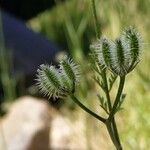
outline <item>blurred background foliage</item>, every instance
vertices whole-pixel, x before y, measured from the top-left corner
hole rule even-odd
[[[150,8],[150,0],[97,0],[96,4],[101,33],[114,39],[118,36],[121,30],[125,27],[132,25],[136,27],[142,35],[144,43],[144,51],[142,56],[142,60],[138,66],[127,78],[124,91],[127,95],[124,105],[124,109],[116,116],[120,119],[117,119],[119,125],[119,129],[124,149],[136,149],[145,150],[150,147],[150,106],[150,55],[149,50],[150,42],[150,29],[149,31],[150,23]],[[77,93],[80,97],[80,98],[86,100],[83,102],[90,106],[94,106],[95,110],[99,111],[100,108],[98,102],[94,100],[99,89],[97,87],[94,83],[91,77],[92,74],[88,64],[88,60],[89,46],[95,38],[95,31],[93,17],[92,12],[91,14],[90,0],[67,0],[64,2],[59,1],[61,0],[56,0],[56,6],[49,10],[42,12],[35,17],[27,21],[27,26],[31,28],[31,29],[44,35],[56,43],[61,46],[63,51],[67,51],[76,61],[80,63],[83,71],[84,76],[83,78],[84,82],[81,83],[80,89],[78,89]],[[74,105],[70,101],[66,100],[65,102],[66,104],[62,109],[69,105],[69,108],[74,108]],[[93,130],[95,134],[95,126],[93,126]],[[98,130],[100,135],[101,130],[99,128]],[[97,123],[94,119],[92,123]],[[115,90],[115,88],[112,93],[112,97]],[[90,122],[91,120],[86,119]]]

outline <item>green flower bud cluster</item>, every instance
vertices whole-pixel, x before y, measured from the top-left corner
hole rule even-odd
[[[51,65],[52,66],[46,65],[41,65],[39,69],[37,71],[37,86],[39,87],[40,91],[46,95],[50,98],[53,97],[54,99],[60,97],[64,97],[73,93],[74,93],[75,89],[75,85],[79,82],[80,75],[79,66],[76,64],[75,64],[73,60],[68,58],[69,57],[66,57],[60,62],[58,70],[55,66]]]
[[[142,49],[142,42],[140,34],[132,27],[129,27],[124,30],[119,38],[114,41],[111,40],[106,37],[101,37],[103,38],[99,39],[92,45],[91,46],[92,51],[94,51],[95,55],[95,60],[97,60],[102,70],[106,68],[110,69],[111,71],[117,75],[122,76],[126,75],[127,74],[131,71],[133,70],[140,60],[140,57]]]

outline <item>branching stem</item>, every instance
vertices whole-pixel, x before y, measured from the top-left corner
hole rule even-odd
[[[108,85],[107,81],[106,70],[103,70],[102,72],[102,76],[105,86],[105,92],[108,104],[109,111],[110,113],[108,121],[108,124],[106,124],[107,129],[113,142],[116,147],[116,148],[121,150],[122,149],[120,141],[118,132],[114,116],[117,106],[116,106],[118,103],[120,99],[121,93],[120,95],[120,91],[122,94],[122,92],[124,84],[124,78],[125,77],[121,78],[121,84],[118,89],[119,94],[117,94],[117,96],[113,107],[112,108],[111,101],[109,93]],[[101,33],[99,29],[99,25],[97,15],[96,13],[95,0],[91,0],[92,4],[93,15],[94,15],[96,34],[97,38],[100,38]],[[120,89],[121,87],[122,89]]]
[[[125,76],[121,76],[123,77],[120,77],[120,82],[117,94],[113,107],[108,118],[108,119],[110,122],[113,118],[116,112],[117,107],[120,100],[121,95],[123,90],[125,80]]]
[[[108,131],[112,140],[115,145],[119,145],[119,147],[121,147],[120,144],[121,145],[119,136],[115,120],[114,116],[113,115],[112,121],[108,124],[106,124]],[[112,108],[111,100],[110,97],[109,92],[107,79],[106,75],[106,71],[104,70],[102,75],[104,83],[105,83],[105,92],[108,104],[109,112],[111,112]]]
[[[71,95],[72,100],[85,111],[91,115],[95,118],[104,123],[106,122],[106,119],[98,115],[92,111],[84,105],[73,95]]]

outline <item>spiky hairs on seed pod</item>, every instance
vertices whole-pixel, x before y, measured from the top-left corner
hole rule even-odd
[[[129,61],[130,60],[129,64],[130,66],[128,72],[132,71],[138,63],[140,60],[141,53],[143,48],[143,44],[141,36],[134,27],[127,27],[129,28],[125,28],[122,34],[121,38],[122,42],[126,43],[126,44],[128,48],[128,52],[130,57]]]
[[[114,53],[112,61],[113,66],[112,64],[111,70],[116,74],[120,76],[124,76],[125,75],[131,71],[132,71],[139,61],[140,60],[139,58],[141,54],[142,47],[142,43],[140,34],[132,27],[128,27],[130,28],[126,28],[121,35],[121,37],[116,40],[115,43]]]
[[[105,37],[100,38],[102,39],[97,40],[95,44],[91,45],[91,48],[93,52],[95,59],[98,63],[102,69],[107,68],[108,68],[114,73],[120,76],[123,76],[132,71],[137,64],[139,62],[142,49],[142,42],[140,34],[132,27],[128,27],[130,28],[126,28],[121,35],[121,37],[115,40],[115,42],[112,41]]]
[[[96,59],[98,62],[98,63],[102,69],[104,69],[111,66],[112,64],[113,51],[114,47],[114,43],[112,41],[105,37],[101,37],[103,38],[98,39],[95,43],[90,46],[90,48],[94,51],[96,58]]]
[[[79,82],[80,74],[79,66],[70,58],[69,59],[66,55],[63,60],[60,62],[60,66],[61,76],[62,82],[65,88],[66,89],[70,90],[70,92],[74,91],[75,85]]]
[[[62,89],[60,79],[60,74],[58,70],[53,66],[45,65],[41,65],[39,69],[37,71],[37,85],[40,90],[41,93],[45,93],[43,94],[46,95],[50,98],[53,97],[54,99],[60,97],[58,96],[62,95]]]
[[[37,85],[42,93],[43,93],[48,96],[49,96],[49,98],[53,97],[55,100],[55,98],[64,97],[73,93],[74,93],[75,89],[75,85],[78,81],[79,83],[79,76],[80,72],[78,66],[73,61],[73,60],[66,57],[60,62],[60,68],[58,69],[55,68],[55,66],[43,65],[41,65],[39,69],[37,71]]]
[[[122,76],[126,74],[127,74],[127,72],[129,68],[129,57],[127,45],[122,43],[121,39],[119,38],[115,40],[113,50],[112,49],[113,53],[112,56],[113,56],[111,60],[112,60],[112,65],[110,66],[110,70],[116,74],[120,76]]]

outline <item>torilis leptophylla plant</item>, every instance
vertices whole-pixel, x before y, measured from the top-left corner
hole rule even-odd
[[[116,149],[121,150],[122,148],[119,137],[115,120],[115,115],[118,110],[120,110],[123,101],[126,95],[122,94],[126,75],[133,70],[140,60],[140,57],[142,49],[142,42],[139,33],[132,27],[130,27],[125,29],[118,39],[114,41],[111,40],[106,37],[102,37],[95,42],[95,43],[91,45],[91,49],[90,58],[92,67],[95,71],[95,75],[94,79],[105,93],[106,97],[99,95],[98,96],[101,106],[108,116],[107,118],[102,117],[91,110],[81,103],[75,95],[77,83],[80,87],[80,75],[81,75],[79,66],[71,59],[66,56],[60,63],[58,69],[54,66],[50,65],[41,65],[37,72],[37,84],[41,92],[49,96],[49,98],[53,97],[54,98],[64,98],[69,95],[75,103],[88,113],[106,125],[107,128],[112,141],[115,145]],[[110,92],[113,85],[117,77],[119,77],[120,81],[117,94],[115,100],[113,101],[110,96]],[[108,77],[108,72],[112,73],[110,77]]]
[[[76,84],[79,82],[80,75],[79,66],[73,62],[74,61],[66,56],[65,57],[59,64],[59,69],[52,65],[51,66],[47,65],[41,65],[39,69],[36,71],[38,72],[37,77],[38,77],[37,79],[38,83],[37,84],[41,92],[42,93],[46,95],[50,98],[53,97],[54,99],[59,98],[63,98],[74,93]]]

